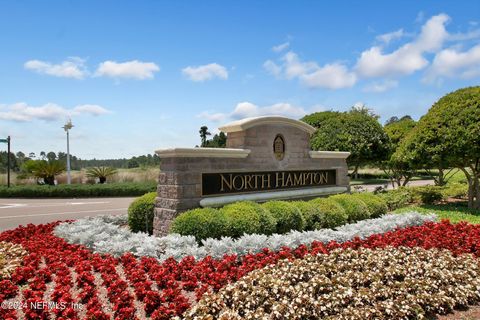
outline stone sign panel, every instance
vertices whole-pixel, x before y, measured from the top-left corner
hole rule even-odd
[[[227,194],[247,192],[257,192],[275,190],[306,188],[310,187],[335,185],[336,181],[336,170],[302,170],[297,171],[290,171],[252,172],[216,173],[202,173],[202,196],[206,196]]]
[[[282,116],[250,118],[234,122],[219,128],[227,134],[227,148],[179,148],[158,150],[157,154],[161,159],[161,171],[158,184],[154,223],[154,234],[159,235],[167,234],[171,223],[180,212],[200,206],[221,206],[235,201],[246,200],[263,202],[273,199],[299,199],[316,197],[349,191],[348,170],[346,160],[349,152],[325,151],[310,151],[310,136],[317,130],[304,122],[283,117]]]

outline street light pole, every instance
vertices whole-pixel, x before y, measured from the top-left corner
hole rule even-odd
[[[10,154],[11,142],[11,138],[9,135],[7,138],[7,146],[8,144],[7,151],[7,187],[10,187]]]
[[[71,174],[70,161],[69,142],[69,131],[73,126],[71,119],[70,119],[63,127],[66,132],[67,136],[67,184],[71,184]]]
[[[5,139],[0,139],[0,143],[7,143],[8,147],[7,148],[7,187],[10,187],[10,145],[11,137],[9,136]]]

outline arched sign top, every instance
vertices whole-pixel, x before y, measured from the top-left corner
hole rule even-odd
[[[288,118],[280,116],[263,116],[259,117],[247,118],[232,122],[219,128],[219,130],[226,133],[244,131],[248,129],[256,126],[272,124],[277,125],[291,126],[302,130],[312,135],[316,130],[315,128],[301,121]]]

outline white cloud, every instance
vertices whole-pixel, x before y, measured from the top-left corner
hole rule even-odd
[[[379,46],[375,46],[363,52],[357,62],[355,69],[360,76],[367,77],[399,76],[403,75],[407,75],[424,68],[428,65],[428,61],[424,56],[424,54],[438,51],[447,39],[449,35],[445,28],[445,24],[451,19],[445,14],[440,14],[431,18],[423,25],[421,33],[414,41],[405,44],[391,53],[383,53],[383,49]]]
[[[290,42],[286,42],[284,43],[283,43],[279,45],[272,47],[272,51],[277,52],[277,53],[283,51],[289,47],[290,46]]]
[[[301,61],[296,53],[290,51],[281,58],[282,64],[278,65],[271,60],[267,60],[264,64],[265,69],[272,74],[278,77],[283,77],[287,79],[292,79],[297,78],[306,86],[312,88],[316,88],[339,89],[353,86],[356,82],[356,77],[354,73],[350,72],[346,66],[340,63],[333,63],[320,66],[315,62],[311,61]]]
[[[24,63],[24,67],[25,69],[34,71],[41,74],[45,74],[58,77],[62,77],[79,79],[83,79],[88,73],[85,67],[85,60],[77,57],[71,57],[66,60],[58,64],[52,64],[52,63],[39,60],[30,60]]]
[[[84,104],[86,105],[80,105],[73,108],[73,114],[78,115],[83,114],[87,114],[96,116],[111,113],[110,111],[98,105]]]
[[[197,82],[201,82],[213,79],[213,78],[217,78],[225,80],[228,78],[228,74],[227,69],[223,66],[216,63],[210,63],[210,64],[192,67],[193,66],[189,66],[183,69],[182,68],[182,73],[186,76],[191,80]]]
[[[233,111],[229,113],[217,113],[203,112],[196,117],[207,119],[216,122],[222,122],[232,118],[234,120],[252,117],[271,115],[280,115],[295,118],[299,118],[308,113],[302,107],[298,107],[288,103],[278,103],[268,106],[264,106],[262,107],[249,102],[240,102],[235,107]],[[316,105],[314,110],[318,110],[321,106]]]
[[[381,82],[374,82],[370,84],[363,88],[363,91],[368,92],[372,92],[377,93],[384,92],[390,89],[394,88],[398,86],[398,81],[394,80],[390,80],[386,80]]]
[[[389,44],[391,41],[402,38],[404,36],[404,32],[403,29],[399,29],[399,30],[392,32],[380,35],[376,37],[376,40],[379,41],[384,42],[382,43]]]
[[[341,64],[336,63],[332,64],[328,64],[324,66],[319,68],[315,71],[311,73],[302,75],[301,79],[308,87],[315,88],[340,89],[342,88],[351,87],[356,83],[356,75],[348,70],[348,68]]]
[[[429,83],[444,77],[449,78],[462,78],[467,79],[480,76],[480,45],[476,45],[468,50],[461,52],[453,48],[445,49],[437,53],[430,68],[427,71],[424,81]]]
[[[108,77],[116,79],[124,78],[128,78],[140,80],[150,79],[154,78],[154,73],[159,71],[161,69],[155,63],[151,62],[144,62],[136,60],[129,61],[125,62],[117,62],[108,60],[100,63],[94,75],[99,77],[103,76]]]
[[[281,74],[282,70],[282,68],[276,64],[276,63],[271,60],[267,60],[263,65],[264,69],[269,73],[277,77]]]
[[[0,120],[7,120],[21,122],[26,122],[36,120],[50,121],[61,120],[74,115],[76,116],[81,115],[95,115],[93,116],[109,113],[111,112],[106,109],[97,105],[81,105],[77,106],[72,109],[68,109],[53,103],[48,103],[39,107],[31,106],[23,102],[7,105],[0,105]]]
[[[210,121],[216,122],[220,122],[225,120],[228,116],[227,114],[223,113],[210,113],[205,111],[197,115],[198,118],[206,119]]]

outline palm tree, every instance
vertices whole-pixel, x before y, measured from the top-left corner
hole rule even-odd
[[[100,183],[101,184],[105,183],[108,177],[117,173],[117,169],[110,167],[92,167],[94,168],[89,168],[86,173],[87,177],[96,178],[98,178]]]
[[[201,139],[201,147],[206,147],[207,143],[207,136],[212,134],[208,131],[208,127],[206,126],[202,126],[199,131]]]
[[[30,160],[24,163],[24,167],[28,173],[34,176],[38,179],[43,179],[45,184],[51,185],[55,185],[55,176],[60,174],[65,170],[65,166],[62,162],[58,161],[52,161],[48,162],[44,160]]]

